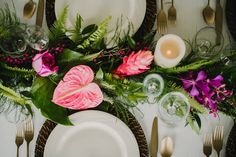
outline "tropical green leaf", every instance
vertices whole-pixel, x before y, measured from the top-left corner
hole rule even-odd
[[[9,88],[4,86],[0,83],[0,93],[4,96],[11,100],[12,101],[17,103],[21,105],[29,104],[29,102],[13,90]]]
[[[35,74],[34,70],[32,69],[28,69],[15,67],[11,67],[5,64],[1,63],[0,64],[0,74],[6,76],[13,77],[17,76],[18,78],[19,76],[24,77],[34,76]]]
[[[58,60],[58,64],[61,65],[70,65],[70,67],[76,65],[89,62],[92,61],[100,55],[100,52],[89,55],[84,55],[78,52],[74,51],[70,49],[65,49],[63,53],[59,56]]]
[[[208,65],[210,65],[214,63],[215,63],[215,61],[207,60],[201,60],[203,61],[198,61],[187,65],[174,67],[175,68],[166,68],[156,67],[150,70],[149,72],[154,73],[152,72],[163,73],[180,73],[187,72],[193,70],[197,70]]]
[[[52,102],[52,96],[55,88],[55,84],[50,81],[50,80],[46,78],[39,77],[34,80],[31,91],[32,95],[32,100],[35,105],[41,112],[45,117],[57,123],[59,123],[65,125],[72,125],[67,115],[68,115],[67,109],[61,107],[53,103]]]
[[[96,74],[95,78],[97,79],[95,80],[101,80],[99,81],[103,80],[104,76],[104,74],[101,68],[100,67]]]
[[[13,122],[17,122],[20,120],[22,120],[26,118],[21,119],[23,118],[21,117],[28,116],[29,114],[33,115],[33,112],[30,105],[32,105],[31,101],[27,100],[27,99],[16,92],[12,89],[3,85],[0,82],[0,113],[5,113],[6,115],[7,116],[13,114],[14,114],[14,118]]]
[[[167,87],[165,88],[169,88],[167,90],[167,92],[172,91],[176,91],[180,92],[186,96],[189,101],[191,107],[199,112],[203,114],[206,114],[206,110],[204,106],[198,103],[195,99],[190,96],[188,92],[186,92],[182,87],[175,85],[177,84],[170,81],[167,83]]]
[[[105,36],[107,32],[107,29],[108,23],[111,19],[111,16],[109,17],[102,22],[98,27],[96,31],[91,34],[86,40],[84,40],[82,44],[77,46],[80,49],[85,49],[89,47],[94,47],[92,46],[97,44],[97,42],[100,42]]]
[[[198,134],[200,133],[200,128],[201,128],[196,121],[192,116],[193,115],[189,115],[187,118],[187,124],[189,124],[192,129]]]
[[[12,3],[13,5],[13,9],[10,9],[9,5],[7,4],[9,3],[5,3],[4,7],[2,8],[0,8],[0,40],[3,39],[7,38],[12,35],[11,34],[9,27],[14,27],[19,25],[20,24],[20,20],[19,19],[16,15],[16,11],[15,8],[14,3]]]
[[[68,13],[69,9],[68,11],[68,6],[66,6],[60,14],[59,16],[53,25],[49,30],[49,36],[50,42],[51,44],[55,44],[59,42],[60,41],[61,41],[66,38],[66,33],[65,35],[66,29],[65,24],[67,19]]]
[[[76,19],[76,21],[75,25],[74,30],[70,31],[72,32],[71,38],[70,38],[73,42],[77,43],[81,42],[82,38],[81,29],[82,21],[83,21],[81,16],[77,14]]]

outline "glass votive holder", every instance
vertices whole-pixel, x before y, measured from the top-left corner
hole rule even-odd
[[[160,119],[166,124],[169,126],[174,127],[180,125],[185,121],[189,113],[190,109],[190,105],[188,100],[186,96],[179,92],[170,92],[163,96],[159,101],[157,107],[157,114]]]
[[[143,82],[143,91],[146,95],[147,93],[148,99],[148,103],[152,104],[156,102],[156,97],[160,96],[162,94],[164,87],[164,81],[162,77],[158,74],[150,74],[146,76]]]

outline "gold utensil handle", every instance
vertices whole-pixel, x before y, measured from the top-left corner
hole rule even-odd
[[[158,124],[157,117],[155,117],[152,124],[151,140],[150,145],[150,153],[151,157],[157,157],[158,145]]]
[[[221,43],[222,28],[223,26],[223,9],[220,3],[220,0],[217,0],[216,7],[216,35],[217,33],[216,41],[216,45],[220,45]]]
[[[42,27],[43,20],[44,16],[44,7],[45,3],[44,5],[44,0],[39,0],[38,5],[36,19],[36,25]]]

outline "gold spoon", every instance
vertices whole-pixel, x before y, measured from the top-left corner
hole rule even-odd
[[[23,16],[25,20],[27,20],[31,18],[35,12],[36,8],[36,3],[32,1],[34,0],[28,0],[30,1],[26,3],[23,10]]]
[[[162,157],[171,157],[172,154],[174,150],[173,143],[173,141],[172,141],[171,137],[168,136],[164,138],[161,142],[161,144],[160,153]]]
[[[214,24],[215,20],[215,12],[210,6],[210,0],[208,0],[208,3],[206,7],[204,8],[202,14],[203,12],[204,21],[205,19],[206,24],[210,25]]]

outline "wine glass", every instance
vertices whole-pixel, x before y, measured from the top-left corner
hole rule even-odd
[[[162,77],[160,75],[156,74],[150,74],[146,76],[143,82],[143,89],[144,93],[146,93],[148,97],[148,102],[152,104],[156,102],[156,97],[160,96],[162,94],[164,87],[164,81]]]
[[[48,45],[49,41],[49,39],[46,33],[41,27],[34,25],[33,26],[29,26],[26,28],[25,35],[25,40],[29,46],[36,50],[41,51],[46,49]]]
[[[12,55],[12,56],[16,55],[20,55],[21,53],[22,52],[26,50],[27,44],[24,39],[25,30],[25,26],[24,24],[20,24],[16,26],[10,26],[9,28],[9,32],[11,32],[9,36],[8,35],[0,45],[2,50],[6,53],[8,53]]]
[[[236,58],[232,55],[235,53],[236,47],[236,42],[233,42],[225,46],[224,50],[222,52],[220,58],[222,63],[227,66],[234,66],[236,63]]]
[[[157,109],[158,115],[161,120],[168,125],[173,127],[179,125],[185,120],[189,113],[190,109],[190,105],[188,100],[186,96],[179,92],[170,92],[163,96],[158,103],[158,105]]]
[[[217,56],[222,49],[224,44],[224,39],[222,33],[221,36],[221,42],[218,46],[216,43],[217,34],[214,27],[208,26],[199,30],[196,35],[194,41],[194,46],[193,48],[196,53],[196,57],[200,58],[201,59],[210,59],[213,57]]]

